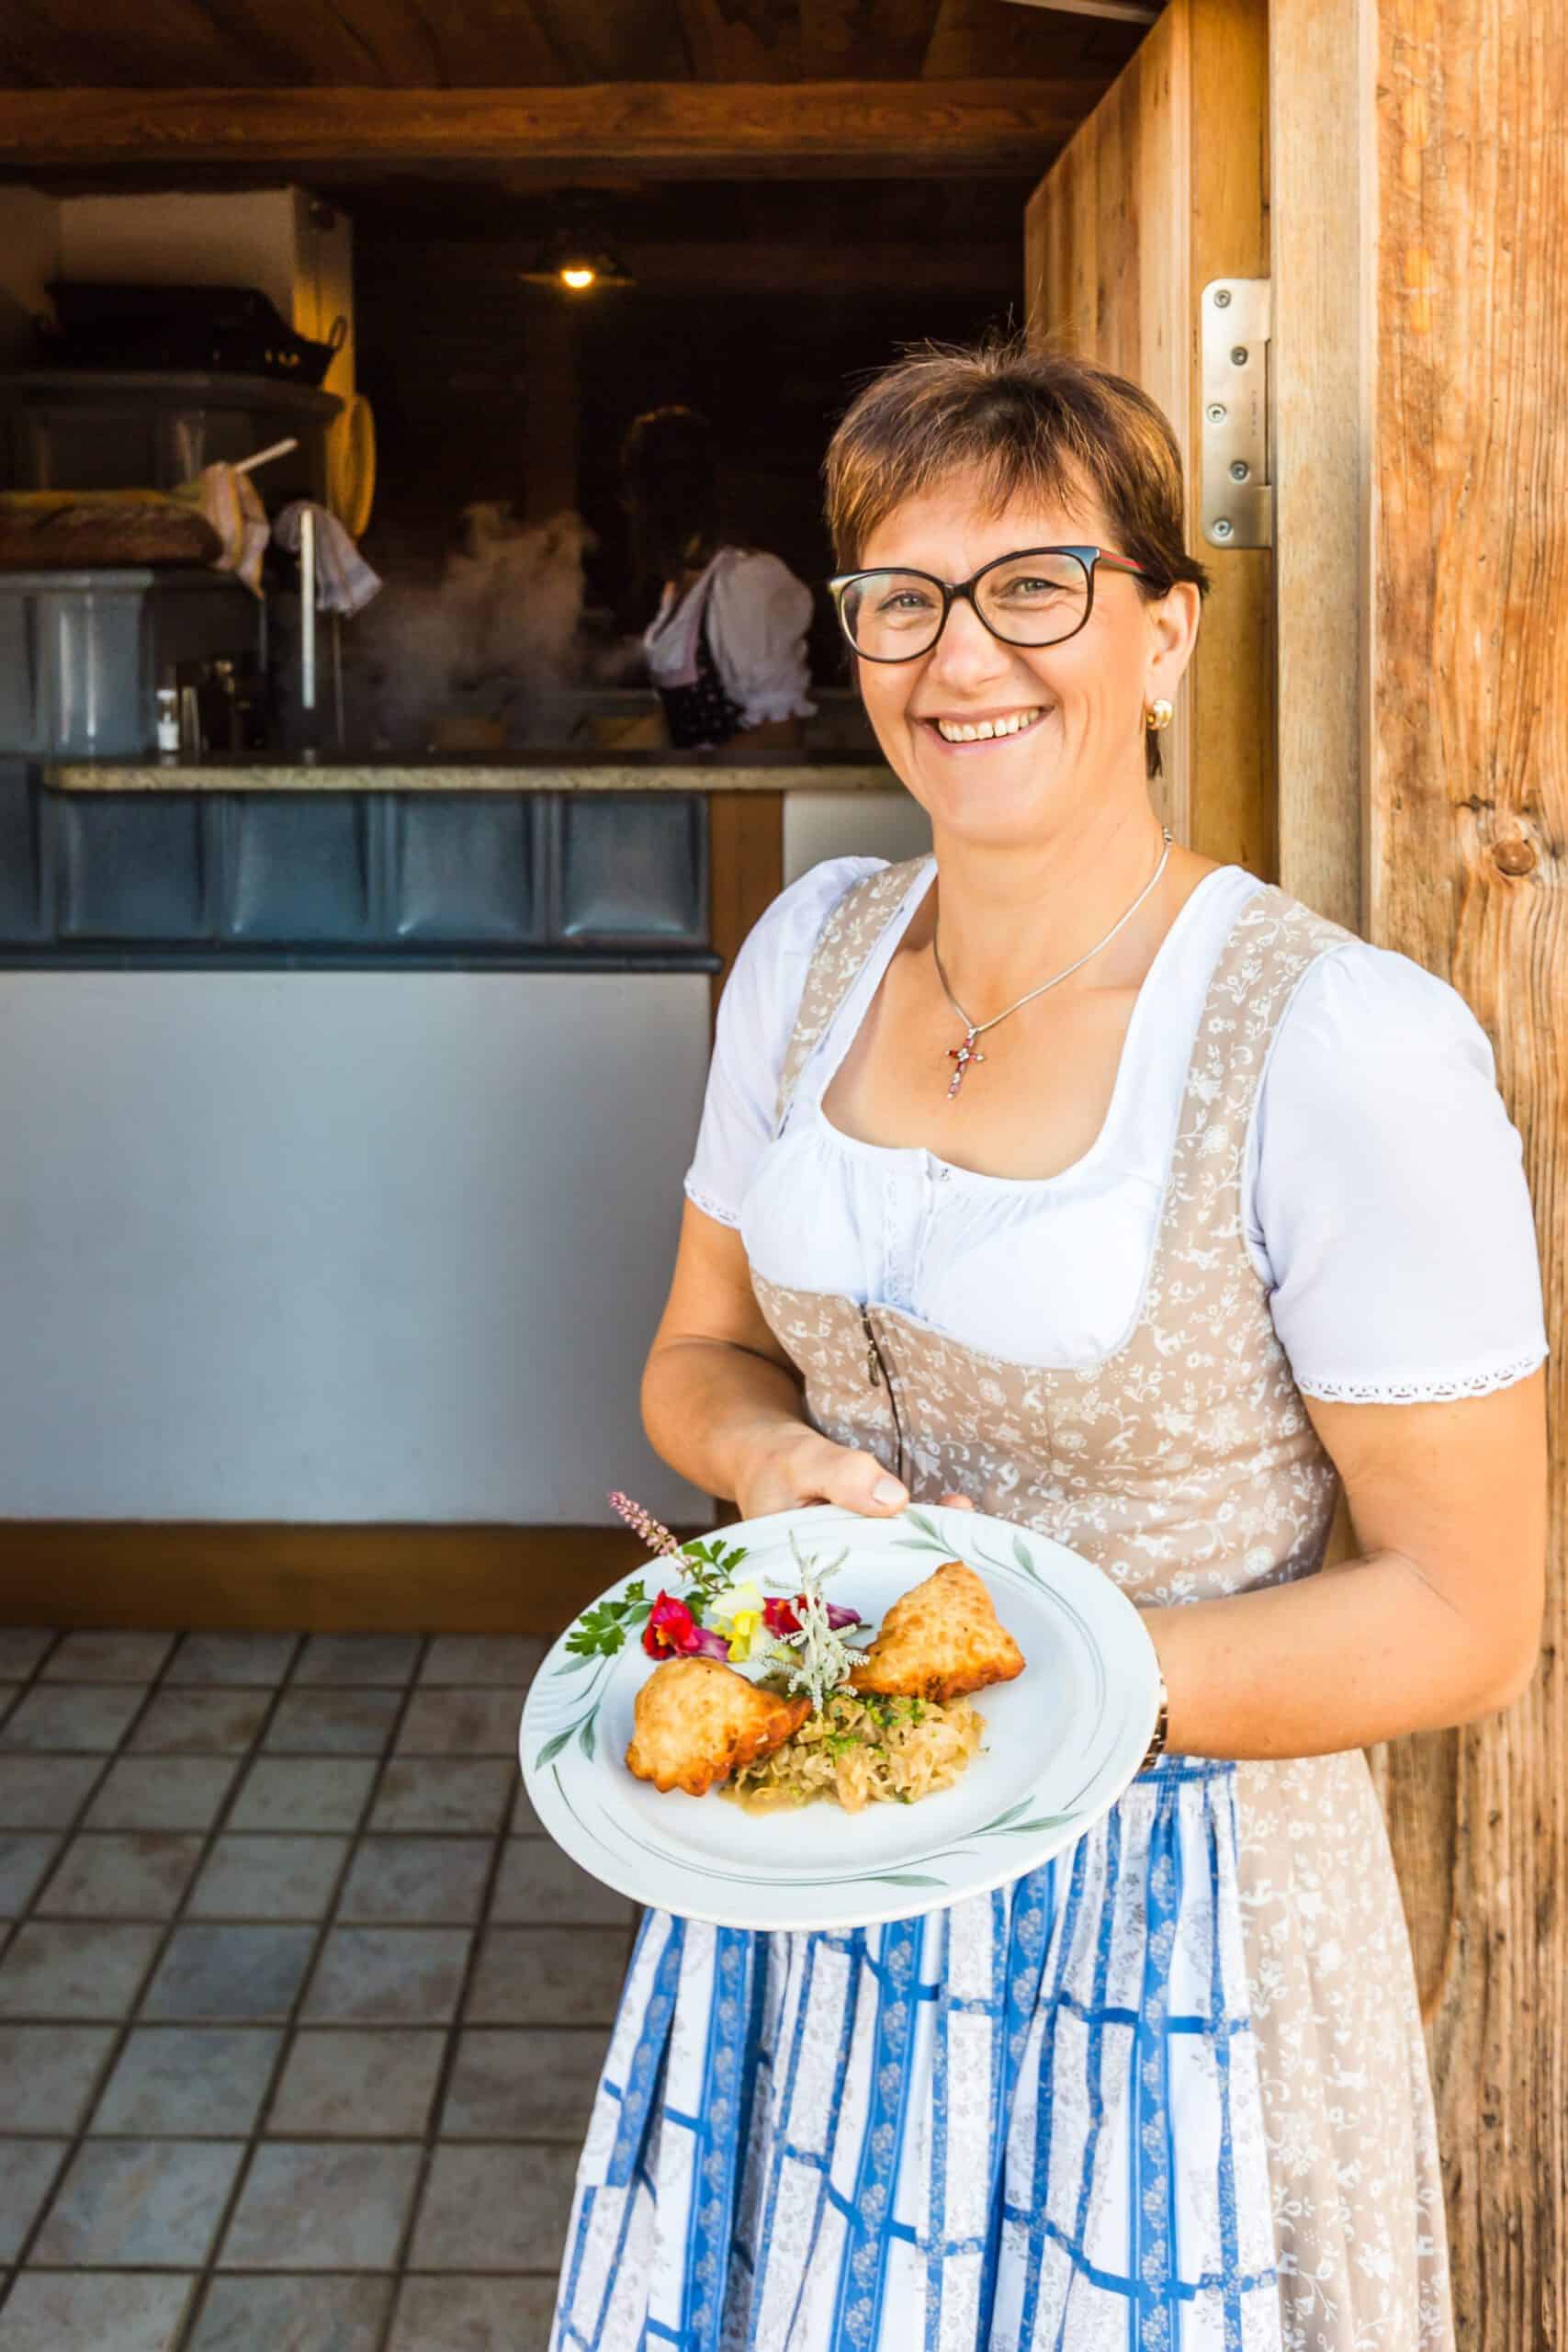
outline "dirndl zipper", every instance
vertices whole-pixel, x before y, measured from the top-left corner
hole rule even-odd
[[[907,1459],[902,1423],[892,1376],[883,1348],[873,1323],[868,1306],[863,1306],[860,1311],[866,1341],[868,1385],[874,1388],[881,1387],[886,1395],[896,1449],[895,1474],[907,1486]]]

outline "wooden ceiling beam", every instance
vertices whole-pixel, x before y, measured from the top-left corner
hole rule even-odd
[[[148,176],[198,164],[260,169],[324,166],[445,169],[503,163],[511,178],[561,178],[563,167],[630,169],[648,178],[897,177],[999,175],[1043,169],[1094,103],[1100,82],[1063,78],[1008,81],[765,84],[621,84],[504,90],[354,88],[0,91],[0,168],[9,172],[134,166]]]
[[[613,240],[637,286],[664,293],[717,289],[776,293],[844,291],[897,298],[917,285],[923,292],[992,294],[1016,286],[1021,300],[1023,273],[1021,236],[1010,243],[855,242],[848,236],[718,242]],[[382,244],[362,240],[356,244],[356,274],[365,283],[417,281],[456,288],[459,310],[470,308],[475,287],[494,288],[534,266],[538,241],[395,240]],[[583,307],[616,299],[614,290],[583,300]],[[570,307],[574,299],[563,294],[556,298]]]

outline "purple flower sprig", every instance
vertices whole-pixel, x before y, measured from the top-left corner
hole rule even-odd
[[[682,1548],[668,1529],[654,1519],[642,1506],[620,1490],[613,1490],[608,1497],[610,1505],[656,1555],[683,1556]]]
[[[705,1609],[732,1582],[746,1555],[744,1547],[725,1545],[721,1536],[705,1540],[692,1538],[682,1544],[639,1504],[618,1489],[608,1496],[611,1506],[657,1555],[677,1561],[685,1584],[685,1603],[697,1625],[701,1625]]]

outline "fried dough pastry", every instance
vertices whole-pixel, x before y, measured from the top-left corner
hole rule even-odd
[[[678,1789],[700,1797],[716,1782],[782,1745],[800,1726],[810,1708],[807,1697],[785,1699],[755,1684],[723,1662],[702,1656],[670,1660],[659,1666],[638,1690],[634,1706],[634,1734],[625,1758],[629,1770],[664,1793]]]
[[[953,1561],[905,1594],[886,1612],[879,1634],[851,1679],[853,1690],[866,1695],[915,1697],[940,1703],[1019,1676],[1025,1663],[1021,1651],[998,1619],[984,1581],[969,1567]]]

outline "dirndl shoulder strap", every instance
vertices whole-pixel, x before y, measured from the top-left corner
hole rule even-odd
[[[782,1126],[803,1070],[891,922],[895,919],[911,885],[926,860],[919,858],[889,866],[852,885],[831,910],[813,950],[795,1025],[781,1068],[774,1113],[775,1135]]]

